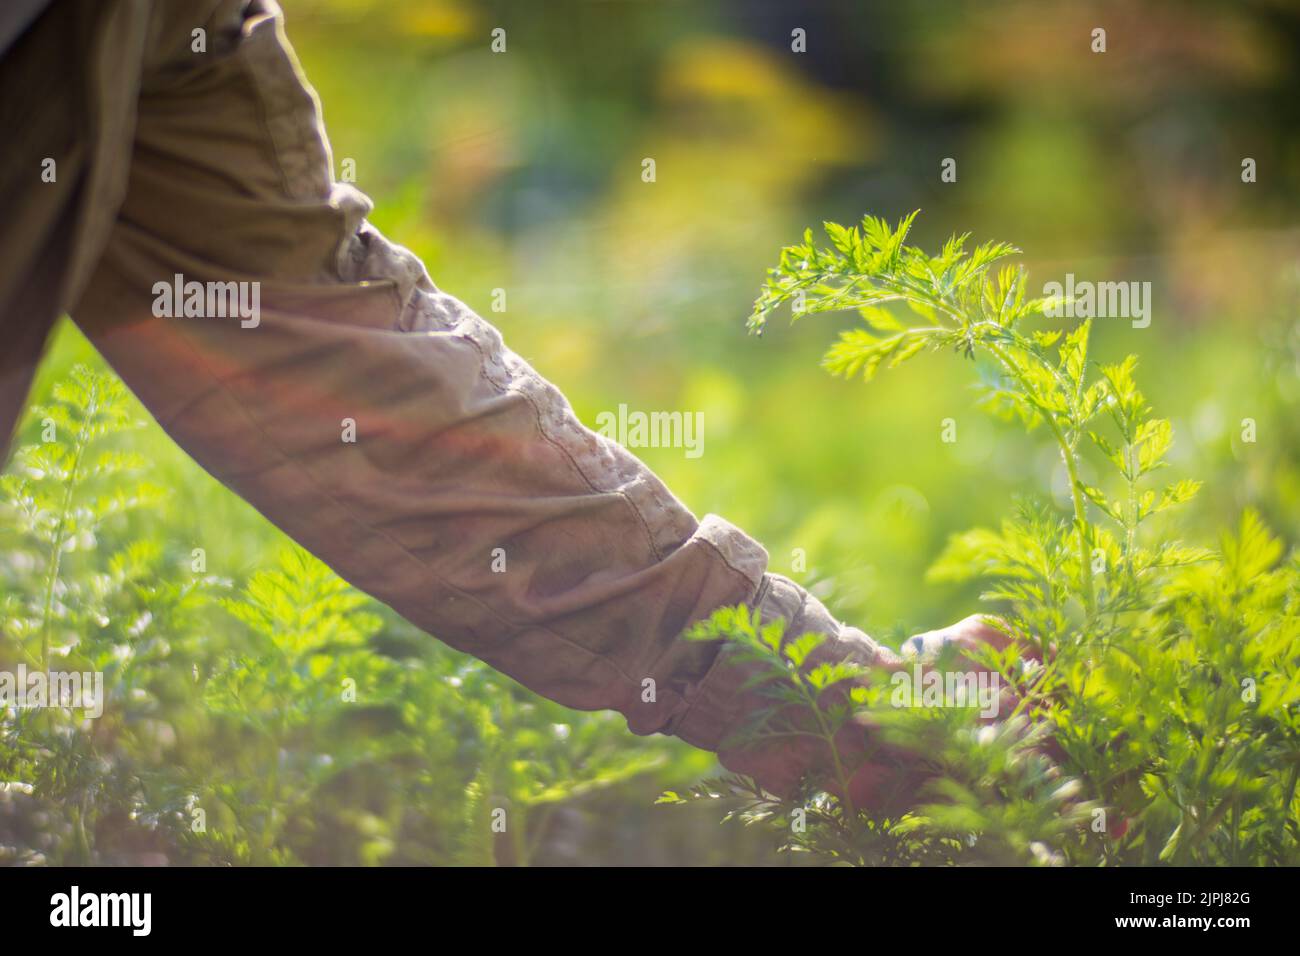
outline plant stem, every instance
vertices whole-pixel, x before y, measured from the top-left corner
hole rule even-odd
[[[834,734],[826,723],[824,715],[818,703],[816,690],[811,691],[800,681],[801,686],[810,703],[810,707],[816,718],[821,731],[821,736],[826,742],[830,750],[837,780],[840,786],[840,799],[850,820],[857,821],[857,811],[851,795],[848,778],[837,748]]]
[[[1292,807],[1294,801],[1298,780],[1300,780],[1300,762],[1293,761],[1284,792],[1285,796],[1281,806],[1282,813],[1279,818],[1276,834],[1279,845],[1285,833],[1287,824],[1290,820]]]
[[[1039,409],[1060,448],[1067,471],[1073,505],[1079,554],[1081,583],[1089,619],[1095,614],[1096,606],[1095,593],[1085,531],[1088,527],[1086,504],[1081,490],[1082,486],[1079,478],[1077,453],[1062,431],[1054,416],[1049,411]],[[1032,388],[1003,349],[993,342],[985,341],[986,345],[1007,371],[1016,378],[1027,395],[1033,395]]]
[[[47,568],[41,627],[41,665],[45,672],[49,671],[51,628],[54,594],[61,567],[61,555],[64,543],[67,518],[71,510],[75,492],[79,479],[79,471],[84,452],[89,442],[89,428],[98,410],[98,384],[92,381],[90,385],[90,396],[83,413],[74,448],[73,462],[66,483],[57,523],[54,532]]]

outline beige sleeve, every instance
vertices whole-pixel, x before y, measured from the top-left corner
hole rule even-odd
[[[840,626],[814,598],[785,578],[765,574],[767,555],[755,541],[717,516],[697,520],[642,463],[620,446],[582,426],[562,394],[504,345],[498,331],[432,282],[417,258],[367,225],[370,202],[351,186],[336,183],[315,100],[284,38],[278,10],[259,3],[238,22],[214,27],[240,31],[228,54],[166,63],[144,81],[129,186],[107,253],[75,310],[75,319],[164,427],[200,464],[347,579],[432,634],[566,706],[621,711],[634,733],[672,733],[714,751],[754,702],[738,692],[745,676],[715,644],[683,641],[682,630],[722,605],[745,603],[792,621],[792,633],[817,629],[833,636],[822,654],[872,661],[878,649],[863,633]],[[185,314],[173,292],[189,283],[235,283],[227,315]],[[782,758],[783,773],[812,759],[793,749]],[[342,437],[349,421],[356,440]]]

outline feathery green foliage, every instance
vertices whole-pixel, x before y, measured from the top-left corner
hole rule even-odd
[[[101,672],[104,676],[103,715],[92,718],[85,709],[49,707],[0,709],[0,863],[378,864],[527,863],[536,853],[550,811],[566,800],[644,772],[664,761],[663,747],[634,741],[615,715],[580,715],[535,696],[482,664],[443,647],[343,581],[299,547],[282,548],[243,584],[195,569],[189,544],[168,539],[164,490],[144,478],[149,462],[126,447],[137,423],[118,379],[80,367],[54,389],[55,403],[35,409],[43,440],[20,448],[2,481],[0,511],[0,671]]]
[[[1300,861],[1300,561],[1249,512],[1215,550],[1178,542],[1176,510],[1194,498],[1199,483],[1186,478],[1158,484],[1174,436],[1169,421],[1153,415],[1135,381],[1136,356],[1106,364],[1089,355],[1089,322],[1066,330],[1035,327],[1049,300],[1028,297],[1024,269],[999,263],[1018,251],[1004,243],[985,243],[967,252],[967,236],[952,237],[936,257],[905,243],[915,213],[894,226],[869,215],[855,228],[826,223],[827,246],[806,233],[803,242],[783,249],[755,305],[750,328],[760,333],[775,308],[790,304],[794,319],[820,312],[856,312],[864,324],[841,334],[822,362],[831,375],[866,379],[928,351],[949,351],[988,362],[981,404],[1002,417],[1046,432],[1060,454],[1069,495],[1063,507],[1049,495],[1019,503],[1000,526],[956,534],[930,570],[936,580],[984,579],[1001,627],[1044,659],[1042,666],[1025,665],[1016,650],[983,652],[980,660],[1016,691],[1020,703],[999,727],[980,726],[970,708],[891,708],[885,676],[848,668],[803,674],[811,636],[783,635],[778,624],[760,628],[742,609],[720,611],[696,636],[737,641],[751,658],[769,662],[771,704],[750,732],[756,741],[772,731],[793,700],[802,700],[828,744],[854,713],[870,718],[873,738],[919,753],[930,775],[914,811],[896,819],[880,818],[838,800],[849,767],[810,781],[796,799],[781,802],[742,779],[713,782],[696,789],[696,797],[742,794],[742,816],[793,828],[787,845],[838,861],[861,863],[958,862],[1108,864],[1294,864]],[[851,705],[828,704],[827,688],[852,681]],[[1043,755],[1048,734],[1059,766]]]

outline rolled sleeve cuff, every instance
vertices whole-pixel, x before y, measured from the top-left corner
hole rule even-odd
[[[687,707],[670,732],[694,746],[714,751],[729,746],[728,736],[751,709],[764,705],[760,698],[741,689],[763,664],[735,661],[736,645],[724,642],[710,667],[689,695]],[[870,667],[881,658],[881,648],[862,631],[844,625],[833,618],[825,606],[801,587],[784,576],[764,573],[750,607],[757,611],[761,625],[780,618],[787,623],[783,640],[790,640],[809,632],[826,634],[829,639],[814,653],[815,662],[850,660]]]

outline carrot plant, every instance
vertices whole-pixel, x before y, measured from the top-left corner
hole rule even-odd
[[[843,767],[806,782],[803,793],[781,801],[740,777],[706,782],[691,791],[695,798],[739,797],[734,814],[786,828],[789,848],[852,863],[1293,864],[1300,862],[1300,563],[1251,511],[1213,548],[1177,541],[1178,509],[1194,499],[1199,484],[1189,478],[1160,482],[1174,434],[1169,420],[1154,415],[1136,382],[1137,357],[1106,364],[1090,353],[1090,322],[1063,329],[1048,327],[1049,300],[1028,295],[1025,269],[1006,262],[1019,251],[1000,241],[969,247],[968,235],[952,237],[935,256],[905,242],[916,213],[893,225],[870,215],[851,228],[827,222],[825,242],[806,232],[801,243],[784,248],[756,302],[749,328],[760,334],[775,309],[789,305],[794,321],[817,313],[848,312],[861,319],[826,351],[822,366],[834,376],[866,380],[928,352],[981,360],[981,405],[1045,437],[1060,453],[1068,499],[1058,503],[1050,493],[1020,502],[999,526],[954,535],[929,572],[940,582],[983,578],[998,626],[1036,654],[984,651],[977,657],[1018,694],[1019,703],[999,726],[980,725],[970,708],[892,707],[887,675],[852,666],[801,668],[818,636],[784,634],[780,621],[762,625],[742,608],[721,610],[695,632],[698,639],[735,641],[762,670],[754,680],[769,704],[746,734],[753,741],[790,731],[785,719],[794,703],[817,716],[801,725],[830,741],[848,720],[866,716],[870,737],[919,754],[929,774],[913,811],[890,819],[843,803]],[[826,691],[847,681],[848,696]]]
[[[523,864],[535,859],[554,809],[587,792],[619,783],[665,761],[663,746],[634,740],[613,714],[579,714],[537,697],[482,664],[445,648],[347,584],[305,551],[273,542],[247,579],[197,569],[192,542],[172,531],[166,486],[135,444],[141,423],[117,378],[79,366],[33,414],[38,439],[22,444],[0,486],[0,676],[53,670],[103,674],[102,714],[79,707],[0,706],[0,864],[184,863],[189,864]]]

